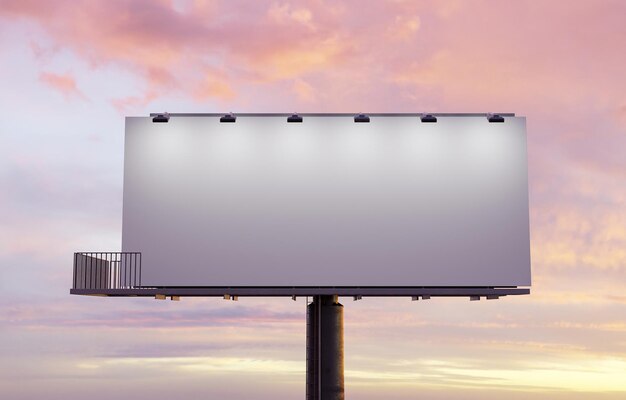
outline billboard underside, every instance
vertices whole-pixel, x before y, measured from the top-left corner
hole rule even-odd
[[[350,116],[304,116],[303,123],[287,123],[285,116],[239,116],[235,123],[219,123],[219,116],[191,117],[172,117],[168,123],[158,124],[145,117],[126,118],[123,224],[123,251],[142,252],[142,286],[212,287],[452,287],[530,286],[530,267],[527,163],[525,118],[507,117],[505,123],[490,123],[481,116],[440,117],[437,123],[423,123],[415,116],[377,116],[368,123],[355,123]]]

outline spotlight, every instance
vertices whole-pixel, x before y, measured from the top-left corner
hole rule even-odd
[[[169,120],[169,113],[165,112],[167,113],[160,113],[155,115],[152,120],[154,124],[155,123],[167,123]]]
[[[431,114],[422,114],[421,118],[421,122],[424,123],[435,123],[437,122],[437,118]]]
[[[503,117],[497,114],[488,114],[487,117],[489,122],[492,123],[502,123],[505,121]]]
[[[428,300],[432,297],[430,295],[422,295],[422,300]]]
[[[292,123],[299,123],[303,122],[303,118],[297,114],[293,113],[295,114],[293,114],[287,118],[287,122]]]
[[[487,295],[486,298],[488,300],[499,299],[499,295]]]
[[[224,294],[223,299],[226,300],[230,300],[231,298],[232,297],[228,294]]]
[[[180,301],[180,296],[171,296],[171,301]]]
[[[236,122],[236,116],[232,113],[230,113],[225,115],[220,118],[220,122],[225,123],[232,123]]]
[[[370,121],[370,117],[364,114],[359,114],[354,117],[354,122],[357,123],[369,123]]]
[[[166,298],[166,296],[162,294],[156,294],[155,297],[155,299],[160,300],[165,300]]]
[[[478,301],[480,300],[480,296],[470,296],[470,301]]]

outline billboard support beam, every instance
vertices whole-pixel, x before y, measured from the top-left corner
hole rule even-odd
[[[344,400],[344,354],[343,331],[343,307],[338,301],[338,296],[334,295],[313,296],[313,302],[307,305],[307,340],[306,381],[306,400]]]

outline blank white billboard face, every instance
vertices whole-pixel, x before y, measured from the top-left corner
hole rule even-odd
[[[505,123],[489,123],[484,116],[440,116],[437,123],[422,123],[417,116],[373,116],[370,123],[355,123],[350,116],[304,116],[304,123],[287,123],[285,116],[238,116],[235,123],[219,123],[219,116],[193,117],[172,117],[168,123],[154,123],[147,117],[126,118],[125,165],[123,217],[123,251],[142,252],[142,284],[146,286],[375,286],[379,287],[412,286],[530,286],[529,217],[525,117],[507,117]]]

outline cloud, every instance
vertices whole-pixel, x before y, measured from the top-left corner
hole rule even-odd
[[[266,8],[262,5],[224,4],[206,7],[199,3],[178,9],[167,2],[117,0],[107,4],[94,3],[89,7],[74,7],[72,2],[60,1],[41,7],[37,3],[9,1],[0,13],[0,18],[15,16],[35,21],[48,33],[54,47],[60,45],[73,52],[95,68],[113,64],[131,70],[145,81],[147,94],[133,96],[144,100],[150,94],[177,91],[194,97],[200,102],[209,97],[228,100],[234,97],[235,92],[227,80],[252,83],[258,80],[281,80],[330,65],[337,59],[342,51],[342,41],[334,33],[327,31],[314,33],[313,12],[305,8],[275,3]],[[39,54],[45,53],[41,45],[36,43],[31,47]],[[291,29],[291,35],[284,35],[284,29]],[[233,21],[233,10],[237,10],[237,19]],[[67,81],[56,85],[71,83]]]
[[[626,270],[626,212],[620,209],[598,210],[583,210],[566,206],[555,209],[545,209],[535,217],[536,227],[533,237],[533,259],[536,264],[546,268],[565,269],[579,267],[595,268],[603,270],[611,269],[616,270]]]
[[[65,96],[66,100],[74,97],[86,100],[86,96],[78,89],[76,82],[73,76],[69,74],[58,74],[50,72],[41,72],[39,76],[40,81]]]
[[[303,102],[312,102],[316,100],[316,91],[310,84],[305,81],[301,79],[296,79],[293,84],[293,89],[296,93],[299,99]]]
[[[327,68],[333,66],[344,49],[345,44],[337,37],[330,37],[315,43],[311,44],[312,48],[306,45],[298,45],[275,52],[270,52],[265,55],[261,55],[260,61],[265,65],[265,77],[269,79],[287,79],[304,75],[322,68]]]
[[[137,109],[143,108],[158,97],[156,93],[152,92],[145,94],[141,96],[127,96],[122,98],[118,98],[111,100],[112,105],[116,108],[119,113],[125,115]]]
[[[166,328],[236,326],[243,328],[247,326],[260,328],[262,325],[304,323],[304,312],[282,311],[271,311],[261,307],[253,307],[242,305],[237,305],[232,307],[214,306],[210,308],[202,307],[155,307],[152,299],[142,299],[144,306],[137,309],[131,309],[127,308],[122,311],[117,307],[109,307],[105,309],[95,311],[82,307],[76,302],[69,303],[65,302],[41,308],[35,305],[23,304],[6,307],[2,313],[3,319],[13,324],[35,327],[104,327],[113,328],[122,326],[128,328],[139,328],[158,327],[162,329]],[[101,303],[102,299],[95,299]],[[144,304],[149,302],[153,304]]]
[[[408,40],[414,37],[417,31],[419,30],[421,23],[419,16],[397,15],[394,22],[388,29],[388,33],[392,39],[401,40]]]
[[[221,73],[208,73],[203,81],[197,86],[193,92],[193,97],[198,101],[202,101],[210,98],[214,98],[224,102],[232,100],[236,98],[236,93],[233,88],[226,75]]]
[[[310,2],[176,1],[120,0],[79,4],[68,0],[49,2],[4,0],[0,11],[4,61],[22,53],[20,42],[34,61],[11,67],[24,73],[24,81],[14,85],[9,63],[3,63],[4,86],[26,89],[11,91],[24,107],[8,104],[10,129],[2,129],[0,181],[7,190],[0,191],[0,277],[2,356],[9,361],[1,372],[0,384],[13,394],[44,387],[34,397],[70,398],[79,377],[108,396],[110,388],[124,387],[120,394],[136,393],[139,398],[195,388],[189,396],[234,397],[259,397],[259,386],[246,392],[240,383],[266,367],[290,370],[294,359],[304,357],[304,308],[295,311],[278,303],[241,302],[216,305],[186,299],[174,305],[147,299],[68,298],[72,251],[82,247],[119,248],[122,178],[122,122],[102,121],[112,112],[138,112],[154,105],[207,108],[226,103],[233,112],[248,106],[250,111],[379,112],[462,112],[511,111],[527,116],[531,196],[531,229],[534,282],[531,295],[469,305],[464,299],[437,299],[412,305],[407,299],[372,299],[346,304],[347,387],[364,398],[413,398],[417,389],[429,398],[590,398],[610,387],[617,391],[605,398],[623,398],[624,334],[626,219],[626,140],[625,55],[615,47],[626,39],[622,17],[626,11],[622,2],[431,2]],[[268,386],[268,397],[294,397],[302,391],[302,377],[290,378],[294,389],[285,396],[281,385]],[[90,99],[58,106],[37,99],[60,94],[68,100]],[[151,380],[153,393],[135,392],[137,385],[128,376]],[[224,363],[238,369],[230,375],[218,375]],[[83,132],[99,134],[104,140],[94,145]],[[114,95],[103,95],[102,85],[118,87]],[[259,373],[258,385],[276,377]],[[107,364],[107,360],[124,359],[128,362]]]
[[[312,22],[312,14],[310,10],[304,7],[298,8],[293,8],[290,4],[286,3],[281,4],[273,3],[270,7],[267,13],[269,19],[275,23],[282,24],[294,23],[303,25],[310,29],[315,29],[315,26]]]

